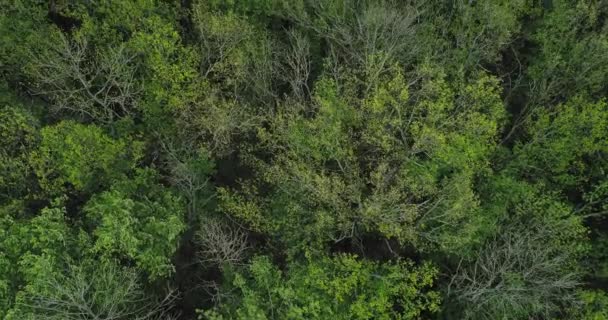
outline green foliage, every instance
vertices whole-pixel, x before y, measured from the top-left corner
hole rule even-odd
[[[588,94],[594,97],[601,97],[606,89],[606,78],[608,74],[606,67],[606,57],[604,53],[608,47],[608,40],[607,36],[608,24],[600,17],[606,12],[606,8],[603,4],[581,1],[572,1],[554,0],[552,8],[540,22],[538,28],[530,37],[539,47],[538,52],[531,56],[531,63],[528,72],[533,88],[530,99],[534,103],[544,103],[564,100],[575,95]]]
[[[608,210],[608,90],[608,5],[603,1],[566,0],[422,1],[370,0],[96,0],[10,0],[0,3],[0,319],[156,319],[197,317],[215,319],[434,319],[605,319],[608,272],[606,217]]]
[[[574,98],[566,104],[560,105],[553,110],[537,109],[527,128],[527,132],[530,137],[525,143],[520,143],[513,149],[517,159],[513,164],[523,176],[542,181],[561,190],[578,189],[584,192],[581,187],[591,183],[600,176],[604,176],[604,171],[608,166],[603,156],[608,150],[608,121],[607,106],[604,101],[593,103],[581,98]]]
[[[564,249],[580,257],[588,248],[588,244],[584,241],[587,231],[583,224],[583,217],[574,214],[573,209],[564,198],[560,198],[558,193],[544,190],[541,185],[536,185],[514,179],[509,176],[499,175],[485,185],[488,197],[484,199],[485,205],[484,210],[496,220],[508,221],[527,224],[531,226],[541,226],[555,231],[559,235],[552,239],[562,242],[551,242],[550,238],[546,239],[547,243]]]
[[[588,290],[586,291],[581,291],[579,294],[582,302],[581,306],[577,308],[573,308],[571,312],[572,319],[591,320],[600,320],[608,318],[608,297],[605,292],[600,290]]]
[[[589,259],[589,263],[587,266],[590,270],[590,274],[599,279],[603,280],[608,279],[608,265],[607,261],[608,255],[608,235],[602,229],[596,230],[596,234],[592,236],[593,240],[591,244],[591,247]]]
[[[224,313],[228,318],[245,319],[323,319],[327,318],[346,319],[417,319],[423,311],[434,312],[439,308],[439,295],[430,289],[436,277],[437,270],[429,264],[415,266],[412,262],[404,261],[381,264],[359,260],[356,256],[340,255],[335,257],[309,258],[306,264],[292,264],[285,275],[265,257],[258,257],[254,259],[245,274],[237,273],[232,282],[238,293],[239,303],[234,305],[236,309],[220,309],[219,314]],[[218,313],[207,312],[207,315],[218,317]]]
[[[80,294],[81,290],[85,290],[87,296],[76,296],[80,299],[93,299],[86,302],[93,304],[100,303],[99,307],[112,308],[103,302],[94,300],[98,291],[103,289],[89,286],[93,274],[99,276],[97,285],[114,286],[127,285],[129,297],[114,296],[120,291],[104,291],[108,298],[129,298],[129,301],[111,300],[118,304],[127,304],[126,310],[142,311],[137,303],[143,303],[142,290],[127,283],[112,283],[115,279],[104,279],[101,274],[93,273],[99,261],[110,262],[114,258],[131,259],[137,264],[139,272],[145,272],[149,278],[165,277],[172,271],[171,258],[176,249],[178,237],[183,229],[181,202],[169,191],[156,183],[157,176],[149,170],[142,170],[135,179],[118,182],[111,190],[95,196],[84,208],[83,224],[67,220],[65,209],[57,207],[45,208],[31,219],[23,218],[18,205],[4,206],[0,212],[0,266],[2,273],[0,280],[1,312],[10,319],[23,319],[27,315],[35,319],[49,310],[55,310],[57,319],[64,319],[67,305],[55,304]],[[88,271],[80,270],[75,279],[63,274],[65,269],[75,265],[75,261],[89,261]],[[51,303],[38,310],[31,311],[32,304],[40,302]],[[129,204],[128,211],[116,207],[125,203]],[[129,281],[138,281],[133,273]],[[69,279],[88,282],[71,283]],[[83,307],[72,305],[68,308],[78,308]],[[35,311],[37,316],[26,313]],[[112,194],[123,198],[111,198]],[[95,310],[103,313],[113,311]],[[93,229],[88,233],[84,231],[89,228]],[[122,319],[131,318],[127,314]],[[32,297],[39,297],[32,301]]]
[[[128,41],[136,33],[142,30],[144,25],[150,22],[149,19],[158,19],[175,24],[176,10],[169,2],[153,0],[138,0],[126,2],[115,0],[103,0],[96,3],[88,3],[72,4],[71,8],[65,8],[64,14],[70,15],[82,20],[82,26],[76,30],[80,33],[97,37],[90,39],[102,45],[114,45],[123,41]]]
[[[47,277],[51,277],[60,270],[62,260],[69,251],[78,251],[79,247],[73,246],[73,238],[64,217],[64,210],[57,208],[44,208],[39,215],[28,221],[14,218],[18,212],[7,212],[9,208],[3,208],[0,217],[1,234],[0,241],[0,265],[1,269],[0,278],[0,315],[7,316],[17,311],[11,311],[15,306],[15,298],[21,290],[37,291],[35,283]]]
[[[542,230],[525,230],[525,226],[518,225],[516,230],[501,230],[502,234],[483,248],[474,262],[470,264],[463,263],[453,276],[448,289],[454,300],[460,302],[460,318],[469,319],[525,318],[538,316],[551,317],[559,313],[561,307],[574,305],[577,299],[571,292],[579,283],[580,275],[567,266],[572,265],[574,257],[566,250],[560,251],[543,243],[544,237],[553,235]]]
[[[588,242],[588,230],[582,217],[574,214],[573,209],[557,192],[547,191],[542,184],[532,184],[502,173],[485,182],[481,187],[486,191],[482,200],[486,223],[482,232],[488,240],[459,262],[446,290],[453,297],[444,309],[445,313],[458,318],[483,319],[509,318],[520,319],[538,315],[553,317],[561,312],[564,306],[575,307],[578,299],[573,290],[582,280],[586,267],[581,261],[589,254],[591,248]]]
[[[84,208],[87,223],[95,228],[93,232],[94,240],[93,251],[106,256],[127,257],[134,260],[140,269],[149,273],[152,278],[165,276],[172,272],[171,257],[177,247],[179,236],[185,227],[183,221],[183,205],[179,198],[173,195],[171,191],[157,184],[157,178],[155,172],[150,169],[137,170],[136,177],[132,180],[124,180],[115,184],[107,191],[98,194],[89,201]]]
[[[169,121],[172,113],[190,103],[194,98],[199,97],[196,77],[197,73],[196,66],[197,60],[193,49],[182,45],[178,32],[172,23],[157,16],[153,16],[144,20],[142,26],[133,35],[127,45],[142,60],[138,62],[141,66],[139,71],[143,73],[144,80],[142,93],[144,97],[140,107],[144,120],[151,129],[157,130],[167,125],[164,121]]]
[[[30,152],[35,148],[38,141],[37,121],[28,113],[19,106],[13,106],[5,105],[0,108],[0,203],[8,200],[11,198],[17,198],[25,195],[29,188],[29,184],[28,177],[31,171],[27,161]]]
[[[226,1],[220,0],[212,0],[208,1],[200,1],[207,4],[211,10],[221,10],[245,14],[250,15],[268,15],[274,13],[278,6],[282,1],[280,0],[256,0],[238,1],[230,0]]]
[[[317,248],[327,242],[353,238],[368,232],[377,232],[388,238],[395,238],[404,243],[413,243],[421,250],[440,248],[444,250],[458,250],[474,241],[480,210],[472,185],[477,172],[487,170],[487,160],[493,150],[492,144],[504,113],[496,88],[497,82],[486,75],[458,90],[458,96],[447,85],[442,75],[429,68],[428,77],[417,100],[410,100],[405,80],[399,72],[379,84],[364,100],[341,99],[337,84],[327,79],[320,80],[316,86],[314,116],[308,117],[287,106],[274,119],[270,130],[259,130],[259,136],[274,156],[270,164],[256,162],[262,175],[255,184],[270,184],[276,190],[261,202],[255,190],[261,190],[261,186],[248,184],[243,187],[243,196],[224,191],[222,198],[226,212],[247,220],[255,228],[279,235],[293,250],[313,242]]]
[[[231,12],[223,13],[214,12],[203,2],[197,4],[194,8],[194,21],[200,45],[200,53],[202,57],[200,69],[204,77],[218,82],[220,88],[233,95],[235,99],[247,102],[263,103],[274,97],[272,89],[273,72],[277,71],[273,58],[274,44],[271,40],[269,34],[262,28],[249,21],[245,18]]]
[[[13,81],[21,81],[24,77],[20,70],[29,62],[28,59],[31,50],[38,50],[37,46],[51,33],[54,28],[46,22],[46,7],[41,3],[37,1],[25,0],[10,0],[0,4],[0,70],[2,74],[2,78],[9,79]]]
[[[196,93],[196,58],[192,49],[183,45],[177,30],[175,11],[164,2],[143,0],[129,2],[106,0],[93,5],[88,3],[74,3],[59,7],[59,16],[77,21],[79,28],[68,34],[56,31],[39,45],[40,49],[29,53],[31,57],[27,70],[33,91],[50,100],[53,112],[69,114],[77,118],[102,124],[114,128],[117,120],[134,119],[144,121],[146,129],[156,131],[174,129],[168,125],[175,109],[191,102]]]
[[[73,264],[69,266],[67,271],[61,273],[49,275],[44,279],[40,279],[36,284],[36,288],[28,288],[27,293],[20,297],[19,307],[15,312],[8,315],[6,319],[50,319],[73,320],[85,318],[90,319],[154,319],[161,318],[165,313],[166,303],[157,304],[146,297],[136,272],[130,269],[120,267],[110,260],[100,263],[87,260],[77,265]],[[167,296],[167,303],[171,300],[172,296]]]
[[[124,178],[127,171],[133,168],[141,150],[137,141],[129,144],[123,140],[115,140],[105,134],[101,128],[93,125],[84,125],[69,121],[64,121],[58,124],[42,128],[40,132],[41,140],[39,148],[31,153],[30,163],[39,179],[42,188],[48,195],[58,195],[72,188],[77,192],[93,193],[108,186],[112,181]]]
[[[492,64],[499,61],[501,51],[507,48],[518,37],[522,27],[521,20],[534,11],[529,1],[463,1],[459,0],[450,2],[430,1],[423,4],[421,9],[422,15],[421,19],[422,23],[416,39],[420,43],[421,51],[420,57],[432,56],[445,61],[444,64],[456,72],[469,72],[475,69],[480,65]]]
[[[25,153],[35,145],[37,136],[36,120],[24,110],[16,106],[12,106],[4,105],[0,110],[2,111],[0,125],[0,150],[7,156],[15,157]]]

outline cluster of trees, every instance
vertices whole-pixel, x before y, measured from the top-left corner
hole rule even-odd
[[[608,2],[600,0],[451,0],[139,0],[129,1],[12,0],[0,2],[0,318],[10,320],[43,319],[553,319],[608,320],[608,93]]]

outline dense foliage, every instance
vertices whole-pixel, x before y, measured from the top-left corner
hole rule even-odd
[[[155,319],[608,319],[608,2],[601,0],[406,0],[98,0],[8,0],[0,3],[0,319],[114,320]]]

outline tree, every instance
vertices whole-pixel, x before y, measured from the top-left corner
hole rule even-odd
[[[55,26],[50,24],[47,16],[48,8],[38,1],[20,0],[3,2],[0,6],[0,33],[2,36],[0,43],[0,68],[1,78],[6,81],[11,85],[20,84],[16,87],[21,88],[20,82],[28,80],[24,70],[30,61],[32,51],[39,50],[39,45],[55,33]],[[18,90],[10,90],[13,94],[19,92],[19,89],[13,88]]]
[[[32,285],[26,294],[20,297],[18,314],[9,315],[7,319],[42,319],[49,320],[110,319],[123,320],[132,319],[136,320],[171,319],[170,309],[177,296],[175,292],[169,292],[161,301],[156,301],[146,294],[136,272],[130,269],[119,267],[111,261],[101,262],[86,261],[79,265],[70,264],[66,272],[49,276]]]
[[[599,18],[606,12],[605,6],[583,1],[568,1],[556,0],[551,2],[551,8],[544,10],[542,18],[533,23],[533,30],[524,36],[528,43],[518,58],[520,78],[516,86],[524,98],[515,102],[513,108],[514,112],[511,128],[504,140],[508,140],[519,133],[521,127],[525,126],[539,109],[553,110],[554,106],[577,96],[585,96],[592,99],[599,99],[606,94],[606,58],[603,53],[608,45],[605,31],[607,27],[606,22]],[[525,52],[529,48],[536,48],[532,53]]]
[[[312,58],[311,42],[303,32],[292,31],[288,34],[289,42],[284,54],[285,58],[279,69],[284,82],[288,83],[291,88],[291,94],[299,101],[307,100],[310,96],[309,80],[311,80],[313,63]]]
[[[29,178],[31,171],[27,160],[31,151],[36,148],[39,138],[38,125],[36,119],[19,105],[15,106],[5,105],[1,105],[0,111],[0,204],[9,200],[26,196],[31,187],[31,183]]]
[[[135,1],[127,3],[120,1],[108,0],[97,3],[70,3],[56,6],[60,16],[78,21],[78,28],[65,32],[55,29],[35,50],[31,50],[27,71],[32,92],[48,100],[56,114],[68,114],[82,121],[93,122],[115,129],[121,121],[143,121],[148,131],[159,132],[173,129],[171,118],[176,109],[183,108],[197,96],[198,82],[196,78],[197,59],[192,48],[182,44],[177,30],[175,10],[162,1]]]
[[[602,319],[608,317],[608,297],[604,291],[600,290],[585,290],[578,293],[582,301],[580,305],[576,306],[570,310],[570,315],[572,319],[591,320],[597,320]]]
[[[40,182],[42,189],[48,194],[53,196],[60,195],[71,188],[76,191],[87,193],[93,193],[107,187],[116,179],[124,178],[127,171],[133,168],[139,156],[140,148],[138,143],[128,143],[121,139],[115,140],[105,134],[101,128],[94,125],[84,125],[71,121],[64,121],[54,125],[41,128],[41,141],[38,149],[31,153],[30,162]]]
[[[201,148],[197,149],[191,145],[183,141],[181,142],[163,142],[162,144],[166,165],[170,171],[170,179],[171,183],[184,197],[187,203],[187,223],[191,224],[196,221],[214,196],[210,175],[215,171],[214,162],[209,158],[209,154],[205,149]]]
[[[417,46],[421,47],[418,52],[420,57],[431,57],[445,67],[451,75],[467,77],[469,73],[490,66],[501,66],[501,54],[505,51],[509,51],[514,47],[514,43],[522,37],[526,27],[525,22],[527,17],[534,17],[537,11],[532,3],[525,1],[495,1],[491,2],[458,0],[453,2],[431,1],[420,4],[418,9],[421,13],[420,22],[415,40]]]
[[[584,188],[592,184],[596,181],[601,181],[601,177],[608,166],[603,156],[608,150],[608,116],[606,112],[607,106],[605,101],[591,102],[581,97],[577,97],[564,104],[557,106],[553,109],[537,109],[526,127],[527,139],[519,142],[514,149],[514,153],[517,158],[511,165],[523,176],[532,178],[529,180],[544,181],[547,185],[564,192],[575,189],[580,192],[590,192]]]
[[[65,113],[72,114],[80,119],[98,122],[104,124],[110,124],[114,121],[131,115],[136,107],[141,89],[135,78],[134,54],[129,52],[124,45],[92,52],[86,36],[78,35],[71,38],[57,31],[49,40],[48,47],[31,59],[32,63],[28,66],[29,74],[32,79],[32,89],[35,94],[41,95],[49,99],[55,113]]]
[[[467,319],[475,319],[520,318],[540,315],[546,317],[554,316],[563,305],[573,305],[577,301],[572,290],[580,284],[580,274],[568,270],[566,266],[571,264],[570,252],[556,252],[554,248],[548,248],[544,242],[547,232],[529,231],[511,231],[507,230],[482,248],[474,262],[457,270],[448,285],[448,295],[461,302],[460,306],[464,308],[463,317]]]
[[[132,51],[136,53],[138,58],[139,74],[143,83],[142,93],[143,97],[138,109],[140,117],[147,132],[153,136],[158,134],[167,135],[176,134],[175,119],[184,110],[188,110],[201,96],[204,89],[198,76],[197,65],[200,61],[194,48],[183,43],[174,22],[178,18],[170,16],[166,18],[159,15],[148,16],[147,12],[165,7],[160,2],[155,6],[153,2],[141,1],[145,8],[138,8],[137,11],[140,16],[135,21],[137,28],[133,31],[133,35],[125,45]],[[117,7],[123,6],[122,1],[117,1]]]
[[[169,317],[215,319],[533,319],[542,318],[603,319],[606,310],[608,181],[608,110],[605,98],[608,88],[608,3],[604,0],[450,0],[95,0],[0,0],[0,319],[157,319]]]
[[[214,12],[205,2],[201,1],[194,6],[193,15],[196,30],[199,40],[202,59],[200,68],[202,77],[217,82],[227,95],[242,102],[251,102],[255,105],[269,103],[277,96],[272,88],[277,67],[274,61],[275,45],[270,36],[263,28],[249,21],[245,18],[231,12],[223,13]]]
[[[92,234],[94,238],[93,250],[103,256],[133,259],[139,269],[146,272],[152,279],[166,276],[173,272],[171,258],[177,247],[180,235],[185,228],[183,220],[183,202],[169,190],[156,183],[157,175],[152,169],[142,169],[137,171],[134,179],[117,182],[107,191],[95,195],[85,206],[83,210],[86,215],[86,222],[93,229]]]
[[[499,225],[472,257],[461,260],[455,271],[451,272],[450,281],[447,287],[447,295],[456,303],[445,309],[447,313],[456,311],[454,316],[470,319],[524,318],[537,316],[552,317],[559,315],[567,307],[573,307],[579,302],[574,289],[581,284],[584,270],[579,261],[588,254],[589,247],[586,241],[587,231],[580,217],[573,214],[572,208],[530,186],[503,181],[498,184],[509,189],[497,191],[494,202],[506,197],[507,201],[494,203],[503,211]],[[489,207],[488,212],[494,211]]]
[[[436,73],[429,67],[428,74],[420,93],[411,98],[406,82],[396,66],[392,76],[377,84],[367,97],[358,99],[338,89],[339,85],[328,79],[317,81],[313,105],[284,105],[274,118],[269,128],[257,131],[265,153],[273,155],[267,162],[250,156],[248,164],[258,172],[258,176],[243,183],[241,193],[223,189],[220,193],[220,206],[223,211],[247,222],[253,229],[278,236],[294,253],[306,246],[319,248],[328,243],[357,238],[366,233],[374,233],[414,245],[420,250],[458,251],[475,241],[476,220],[480,217],[477,199],[472,184],[477,172],[487,170],[486,163],[492,151],[497,128],[503,116],[502,105],[493,79],[485,76],[454,91],[447,85],[441,73]]]
[[[569,1],[557,0],[553,2],[553,7],[539,23],[539,27],[530,37],[539,47],[538,52],[531,57],[531,64],[527,71],[531,86],[530,95],[531,107],[556,104],[576,95],[588,95],[593,98],[601,98],[606,91],[606,77],[608,73],[606,67],[606,57],[603,53],[608,47],[608,38],[605,32],[608,25],[599,17],[607,12],[604,5],[582,1]]]
[[[20,306],[16,303],[25,290],[31,290],[30,285],[46,277],[52,277],[61,270],[61,261],[71,250],[78,251],[82,249],[77,244],[65,220],[64,215],[65,210],[60,208],[43,208],[38,215],[30,219],[18,218],[21,208],[9,207],[1,207],[0,215],[0,316],[6,317],[10,315],[19,316],[21,312]]]
[[[246,257],[247,251],[249,248],[247,241],[247,233],[237,226],[231,226],[224,222],[216,218],[217,219],[205,219],[201,222],[201,226],[196,235],[196,241],[200,248],[199,254],[202,263],[209,264],[221,267],[229,267],[241,264]]]
[[[267,257],[258,257],[253,260],[246,273],[237,273],[231,283],[237,291],[237,301],[224,303],[215,312],[211,311],[206,312],[207,316],[213,319],[222,319],[222,313],[228,318],[245,319],[322,319],[326,318],[347,319],[417,319],[422,312],[436,312],[439,305],[439,298],[436,292],[430,290],[436,275],[436,269],[430,264],[416,266],[410,261],[400,261],[381,264],[358,259],[350,255],[340,255],[333,257],[309,257],[305,264],[292,263],[286,273],[282,273]]]
[[[404,65],[410,61],[416,49],[408,44],[413,41],[416,29],[413,22],[416,18],[416,10],[408,4],[399,4],[393,1],[322,1],[303,1],[285,5],[286,16],[297,23],[303,30],[310,30],[316,38],[325,41],[329,67],[326,72],[336,78],[348,77],[353,73],[361,81],[356,84],[368,91],[396,62]]]
[[[176,299],[171,295],[157,309],[151,308],[152,301],[143,301],[140,274],[154,280],[167,275],[172,271],[170,259],[177,246],[177,240],[183,228],[181,203],[166,190],[152,182],[155,176],[149,172],[142,172],[135,181],[124,181],[114,186],[112,190],[96,195],[84,208],[85,217],[69,219],[65,208],[60,207],[62,200],[56,201],[52,207],[42,209],[33,216],[23,214],[24,208],[16,205],[0,207],[0,272],[1,315],[13,319],[39,319],[45,315],[49,319],[62,319],[81,316],[81,311],[93,312],[99,316],[113,313],[122,314],[118,319],[133,319],[135,311],[151,316],[162,311],[166,303]],[[111,269],[99,269],[99,261],[112,262],[113,258],[132,259],[137,263],[137,277],[133,270],[123,272],[121,267],[105,265]],[[155,299],[153,293],[146,293],[146,299]],[[124,194],[131,195],[135,200],[127,199]],[[129,211],[120,206],[126,204]],[[85,306],[94,310],[84,310]]]
[[[222,158],[234,154],[239,148],[240,141],[245,137],[254,133],[256,128],[262,124],[264,118],[243,105],[221,97],[221,93],[214,91],[206,86],[202,88],[211,91],[195,103],[176,110],[176,119],[178,130],[177,136],[182,137],[183,144],[199,148],[204,148],[216,158]]]

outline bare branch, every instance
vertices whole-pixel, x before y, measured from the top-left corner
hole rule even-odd
[[[247,242],[247,234],[239,228],[235,228],[225,225],[220,221],[211,219],[203,222],[200,230],[196,236],[197,242],[201,248],[199,255],[202,262],[208,262],[218,266],[231,265],[237,265],[241,263],[245,257],[246,252],[249,248]]]
[[[176,291],[169,289],[167,294],[159,301],[146,296],[139,282],[137,274],[132,270],[122,268],[110,263],[101,263],[93,268],[92,266],[71,266],[66,274],[52,275],[42,281],[36,292],[30,293],[22,307],[31,312],[37,319],[60,320],[81,320],[85,319],[104,320],[123,320],[132,319],[141,320],[164,319],[170,315],[173,304],[178,296]]]
[[[69,39],[66,35],[60,34],[57,42],[50,43],[51,48],[40,53],[32,53],[32,64],[28,67],[28,72],[32,79],[31,90],[35,94],[47,97],[52,102],[53,112],[60,112],[66,111],[84,119],[108,123],[119,118],[130,115],[135,109],[141,88],[135,77],[134,55],[129,55],[124,45],[108,48],[96,52],[92,52],[85,37]]]

